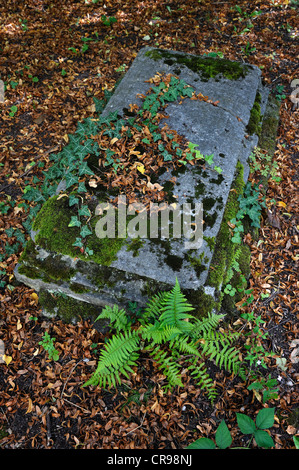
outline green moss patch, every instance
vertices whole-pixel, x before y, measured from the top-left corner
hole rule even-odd
[[[156,49],[146,52],[145,55],[155,60],[163,60],[168,65],[182,65],[187,67],[194,72],[200,75],[202,81],[207,81],[211,78],[218,79],[222,77],[232,80],[236,80],[240,78],[244,78],[247,74],[248,66],[225,59],[206,57],[200,57],[189,55],[190,54],[183,55],[161,50]]]
[[[219,233],[216,239],[214,252],[210,267],[207,284],[219,291],[224,287],[226,275],[235,259],[236,252],[241,246],[242,252],[240,267],[241,273],[246,277],[248,277],[250,270],[250,250],[246,247],[242,245],[236,244],[231,241],[231,234],[228,222],[235,217],[238,211],[238,198],[240,194],[242,194],[244,186],[243,173],[243,166],[239,161],[236,170],[236,175],[227,202]],[[232,297],[230,300],[230,309],[234,306],[236,301],[236,297]],[[238,272],[233,280],[238,284]]]
[[[33,230],[38,232],[34,242],[47,250],[79,258],[86,260],[86,256],[82,253],[78,247],[73,246],[77,238],[80,234],[80,227],[69,227],[70,220],[72,215],[76,215],[69,206],[67,198],[58,199],[58,196],[54,196],[45,203],[38,214],[33,225]],[[90,226],[92,233],[88,238],[87,247],[94,252],[90,259],[98,263],[109,266],[116,257],[117,253],[125,242],[125,238],[98,238],[95,233],[95,226],[99,218],[95,217],[91,219]]]
[[[247,131],[249,135],[251,135],[255,134],[259,136],[261,135],[261,124],[262,120],[261,107],[261,95],[258,91],[252,108],[250,114],[250,118],[248,123],[246,127],[246,131]]]
[[[73,298],[67,296],[59,291],[55,292],[50,292],[43,290],[39,292],[39,301],[43,308],[45,314],[51,317],[53,317],[57,315],[66,322],[68,323],[82,319],[96,319],[100,312],[100,308],[90,304],[86,302],[79,301]],[[107,322],[104,322],[102,326],[103,327],[107,326]]]

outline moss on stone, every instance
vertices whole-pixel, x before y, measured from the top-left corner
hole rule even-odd
[[[240,78],[245,78],[249,66],[225,59],[193,56],[189,54],[179,54],[158,49],[154,49],[146,52],[145,55],[155,60],[163,60],[168,66],[177,65],[182,65],[187,67],[194,72],[200,75],[202,81],[207,81],[211,78],[218,79],[222,77],[232,80],[236,80]]]
[[[275,150],[276,144],[277,131],[279,122],[279,113],[280,105],[273,95],[269,95],[267,104],[262,124],[261,133],[259,139],[259,147],[264,150],[266,150],[269,155],[273,156]]]
[[[144,245],[145,241],[141,239],[139,237],[134,239],[133,239],[128,242],[127,243],[127,251],[132,251],[133,253],[133,257],[134,257],[138,256],[140,248]]]
[[[207,284],[214,287],[218,290],[222,288],[223,282],[225,275],[234,259],[235,252],[239,245],[234,244],[231,240],[231,236],[228,222],[235,217],[238,211],[238,198],[240,194],[242,194],[244,185],[243,174],[243,165],[238,161],[236,168],[236,174],[227,202],[219,232],[215,244],[215,248],[210,267]]]
[[[82,319],[91,319],[95,320],[100,312],[100,307],[95,306],[88,303],[77,300],[59,292],[49,292],[42,289],[39,293],[39,301],[44,311],[44,314],[51,317],[55,317],[57,315],[64,321],[68,323]],[[107,322],[104,323],[107,325]]]
[[[260,92],[257,92],[255,100],[252,108],[250,112],[250,118],[248,123],[246,127],[246,130],[250,136],[251,135],[255,134],[259,136],[260,136],[261,132],[261,124],[262,120],[261,107],[261,97],[262,99]]]
[[[40,254],[34,242],[30,238],[27,242],[19,261],[20,262],[19,273],[27,276],[33,279],[41,279],[45,282],[58,282],[68,281],[74,275],[75,271],[67,262],[62,260],[58,254],[50,254],[43,258]]]
[[[54,196],[45,203],[39,212],[33,224],[33,230],[38,232],[35,239],[35,243],[47,250],[67,255],[74,258],[77,257],[86,260],[86,256],[78,248],[73,245],[77,237],[80,237],[80,227],[69,227],[70,220],[72,215],[77,215],[71,207],[69,207],[67,198],[58,199],[58,196]],[[109,265],[115,260],[118,252],[125,242],[125,238],[97,238],[95,231],[95,226],[98,218],[94,217],[91,222],[92,234],[87,237],[87,247],[94,253],[88,258],[100,264]]]

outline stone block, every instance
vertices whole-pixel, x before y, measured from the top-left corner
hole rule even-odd
[[[64,317],[69,321],[85,315],[95,317],[105,304],[127,306],[129,302],[136,302],[138,306],[144,306],[150,297],[159,291],[172,289],[177,278],[181,288],[196,309],[196,315],[221,310],[224,298],[223,287],[233,262],[238,257],[244,261],[243,274],[248,276],[250,255],[248,247],[232,243],[228,222],[234,217],[238,209],[238,200],[249,175],[248,157],[258,143],[263,116],[267,107],[269,91],[262,85],[260,69],[256,66],[207,57],[200,57],[178,52],[144,48],[139,53],[107,104],[101,116],[106,116],[117,111],[119,116],[126,116],[132,104],[140,106],[152,84],[149,80],[154,76],[172,74],[193,88],[197,96],[201,94],[209,99],[178,99],[168,104],[166,109],[167,117],[160,122],[160,129],[166,124],[187,142],[191,142],[202,155],[213,155],[213,165],[200,161],[177,166],[156,174],[156,183],[167,190],[169,208],[170,201],[180,207],[198,207],[202,204],[203,226],[196,229],[201,241],[191,246],[186,232],[179,237],[150,237],[136,238],[131,235],[123,238],[101,239],[96,236],[96,223],[101,216],[93,217],[92,234],[89,241],[94,253],[89,257],[72,247],[77,234],[76,228],[68,226],[73,213],[68,203],[68,197],[55,196],[46,202],[37,217],[32,228],[32,238],[28,243],[15,271],[16,278],[40,293],[40,302],[44,299],[44,313]],[[63,299],[77,302],[76,306],[63,305]],[[94,216],[96,203],[90,209]]]

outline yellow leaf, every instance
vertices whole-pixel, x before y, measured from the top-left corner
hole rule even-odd
[[[32,300],[34,300],[35,303],[38,304],[39,298],[38,296],[34,291],[30,296]]]
[[[68,134],[65,134],[63,137],[63,138],[68,144],[69,139]]]
[[[110,142],[111,146],[112,145],[119,140],[116,136],[115,138],[113,138]]]
[[[145,169],[143,164],[139,164],[137,167],[137,170],[143,174],[144,174],[145,170]]]
[[[7,365],[8,366],[12,360],[12,357],[10,356],[6,356],[5,353],[2,357],[2,358]]]
[[[17,321],[17,330],[18,330],[22,329],[22,325],[19,319]]]
[[[284,201],[279,201],[278,200],[277,205],[284,208],[286,207],[286,203],[282,202]]]

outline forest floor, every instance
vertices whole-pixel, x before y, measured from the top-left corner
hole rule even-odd
[[[193,1],[108,1],[64,0],[33,0],[26,2],[8,0],[0,4],[0,77],[6,84],[5,101],[0,104],[0,184],[1,238],[0,339],[5,349],[1,352],[0,375],[0,449],[182,449],[199,437],[214,437],[219,423],[224,419],[232,435],[234,446],[246,447],[249,438],[240,433],[236,421],[236,413],[243,413],[254,419],[261,408],[275,406],[275,422],[269,431],[277,449],[295,449],[293,436],[298,436],[299,417],[298,404],[298,241],[299,234],[298,202],[298,110],[290,98],[292,80],[299,79],[298,62],[298,1],[281,0],[244,2]],[[82,384],[90,377],[97,363],[96,344],[104,342],[104,335],[97,332],[89,321],[68,324],[44,317],[34,291],[14,281],[13,271],[22,250],[22,240],[28,237],[23,228],[27,213],[23,197],[26,187],[36,184],[50,164],[49,154],[60,152],[80,121],[94,114],[93,96],[102,99],[105,89],[111,89],[129,67],[139,50],[146,45],[201,55],[213,52],[228,59],[250,63],[261,67],[264,82],[281,102],[279,126],[275,152],[276,178],[269,181],[266,197],[268,210],[263,210],[258,239],[244,236],[252,254],[249,284],[253,297],[250,304],[239,306],[239,314],[253,312],[260,317],[266,335],[261,344],[267,355],[264,377],[275,379],[278,392],[264,403],[260,393],[248,390],[248,383],[210,365],[219,394],[212,406],[204,393],[196,388],[188,376],[184,376],[184,387],[165,393],[162,387],[164,378],[155,364],[145,360],[132,376],[116,389],[82,388]],[[60,359],[53,361],[39,344],[45,331],[55,338]],[[9,237],[11,227],[17,230],[17,239]]]

